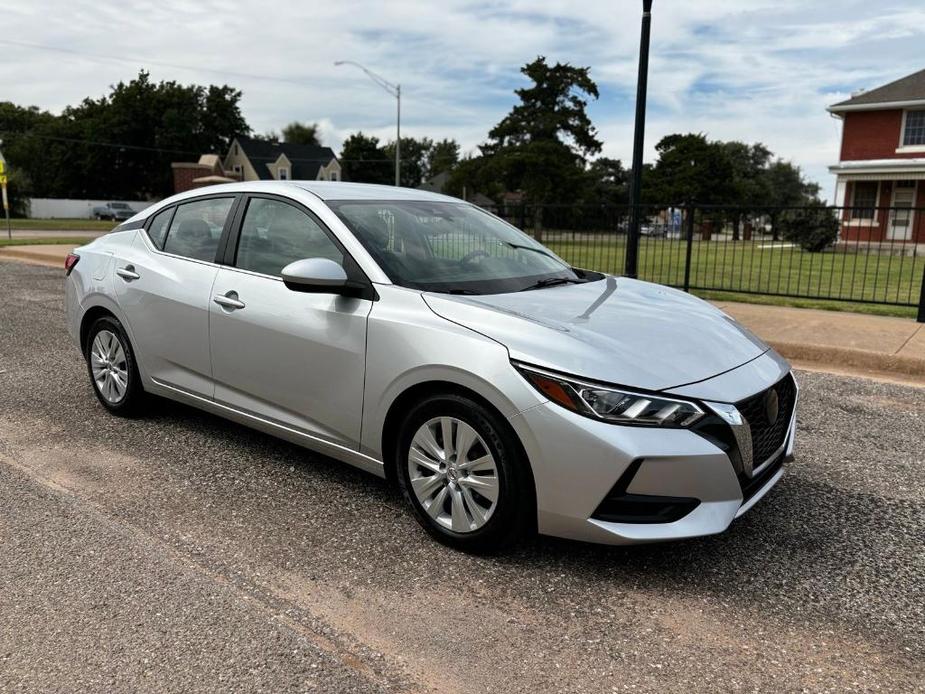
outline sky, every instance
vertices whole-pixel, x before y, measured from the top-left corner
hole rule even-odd
[[[590,68],[601,95],[588,109],[604,143],[603,155],[631,161],[641,4],[638,0],[508,1],[480,0],[266,0],[257,3],[228,0],[7,0],[0,26],[0,100],[57,111],[88,96],[101,97],[113,83],[130,80],[143,67],[157,80],[231,85],[243,91],[241,106],[246,119],[257,132],[276,130],[295,120],[319,123],[323,142],[337,150],[346,136],[358,130],[387,139],[395,138],[395,100],[355,67],[333,65],[336,60],[355,60],[402,88],[402,135],[456,138],[465,153],[472,152],[515,102],[514,89],[527,84],[518,69],[538,56]],[[835,181],[826,168],[837,160],[841,124],[824,110],[859,89],[875,87],[925,67],[925,5],[922,1],[654,0],[652,24],[645,161],[653,161],[657,140],[673,132],[701,132],[714,139],[762,142],[779,156],[800,166],[829,198]]]

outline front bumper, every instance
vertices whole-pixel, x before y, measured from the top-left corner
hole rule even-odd
[[[732,459],[736,456],[725,451],[717,442],[687,429],[662,429],[622,426],[594,420],[571,412],[549,401],[526,410],[510,420],[522,439],[532,465],[537,495],[538,525],[540,533],[573,539],[610,544],[629,544],[695,537],[720,533],[768,492],[783,475],[782,462],[792,456],[795,436],[796,406],[794,402],[782,447],[767,461],[756,462],[752,476],[746,480]],[[684,388],[684,394],[695,398],[700,391],[713,402],[720,400],[714,380],[722,380],[731,403],[769,388],[789,373],[789,366],[772,351],[722,376]],[[655,514],[642,522],[621,522],[610,518],[632,518],[628,515],[601,513],[606,499],[621,494],[632,502],[619,508],[634,508],[635,501],[664,500],[665,505]]]

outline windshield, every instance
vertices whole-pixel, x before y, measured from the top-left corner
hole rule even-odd
[[[128,205],[124,203],[110,203],[110,207],[114,209],[128,209]]]
[[[576,272],[546,248],[515,228],[482,210],[466,203],[406,201],[328,201],[328,204],[357,237],[394,284],[429,291],[471,294],[503,293],[551,285],[556,283],[585,281],[584,273]]]

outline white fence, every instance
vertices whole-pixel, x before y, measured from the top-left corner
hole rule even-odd
[[[88,219],[94,217],[93,208],[104,205],[108,202],[123,202],[127,204],[136,212],[140,211],[155,203],[150,201],[98,200],[57,199],[39,198],[29,198],[28,203],[28,217],[42,219],[65,218],[73,219],[84,218]]]

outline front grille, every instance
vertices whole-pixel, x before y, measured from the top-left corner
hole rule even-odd
[[[736,404],[737,408],[749,425],[752,441],[753,464],[755,469],[764,463],[784,444],[794,407],[796,390],[792,375],[790,373],[769,389]],[[777,416],[773,422],[768,421],[768,399],[771,390],[776,391],[778,401]]]
[[[769,480],[782,468],[784,461],[784,454],[782,451],[774,461],[753,478],[749,478],[742,474],[738,475],[739,480],[743,495],[743,503],[749,500],[766,485]]]

